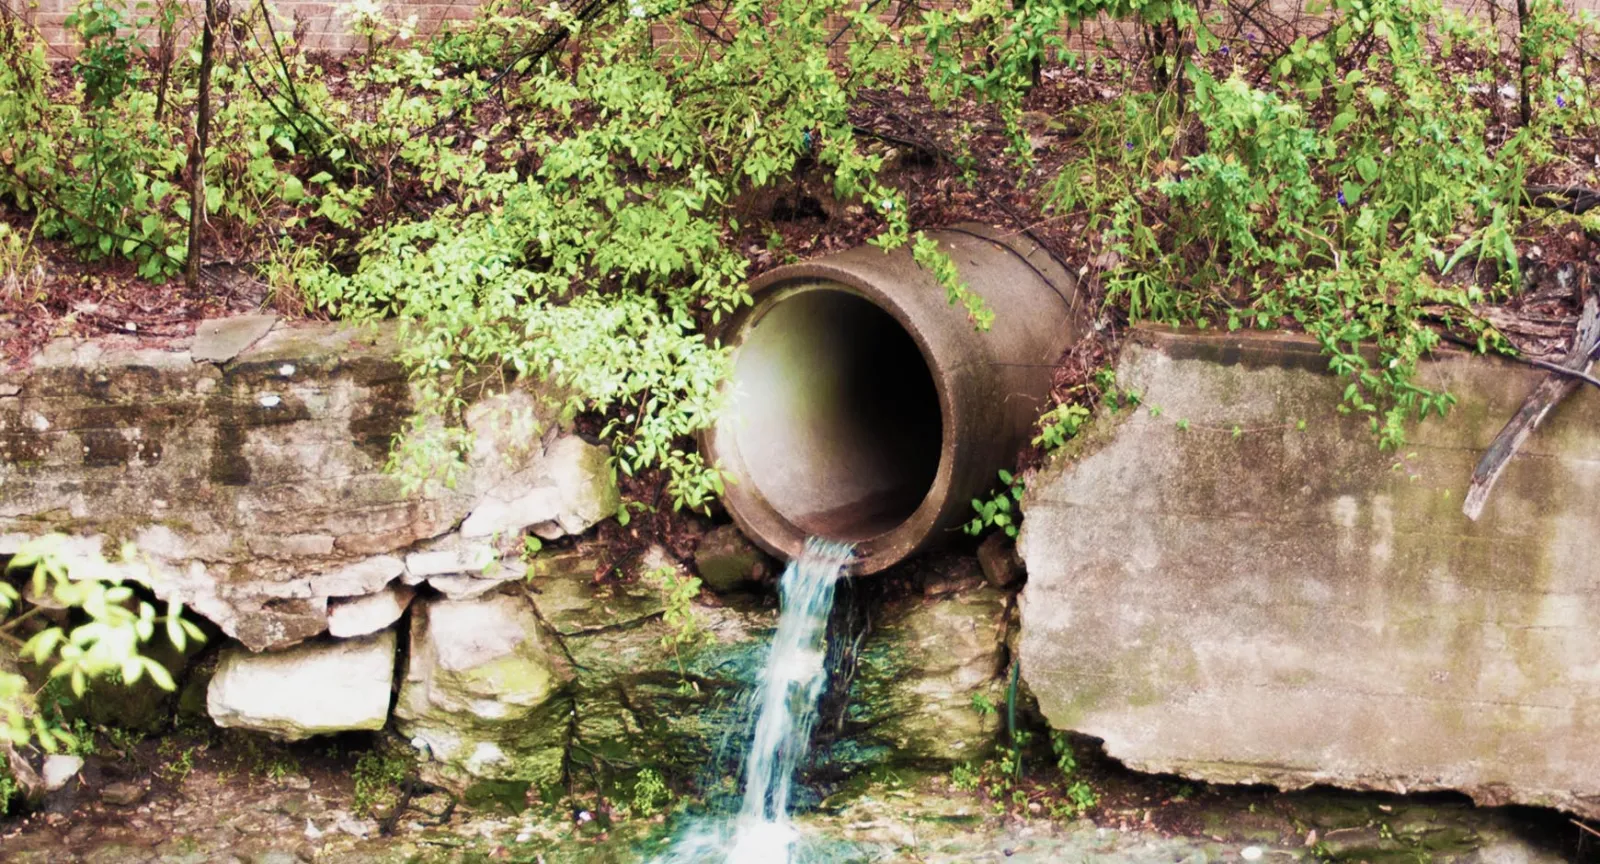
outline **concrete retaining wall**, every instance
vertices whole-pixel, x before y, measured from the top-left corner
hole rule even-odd
[[[1141,392],[1146,406],[1107,421],[1065,452],[1029,484],[1021,544],[1030,579],[1022,598],[1021,669],[1052,725],[1102,737],[1110,754],[1136,768],[1226,782],[1265,782],[1288,788],[1318,783],[1399,791],[1458,788],[1486,805],[1524,801],[1600,817],[1600,568],[1593,553],[1600,530],[1600,395],[1586,390],[1558,408],[1506,471],[1478,523],[1459,512],[1473,464],[1541,374],[1504,361],[1455,355],[1428,365],[1424,376],[1461,400],[1449,418],[1421,424],[1401,453],[1380,453],[1362,418],[1336,412],[1345,382],[1330,375],[1314,344],[1298,338],[1140,330],[1128,342],[1116,367],[1120,385]]]

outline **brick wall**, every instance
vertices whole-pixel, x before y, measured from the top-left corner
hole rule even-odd
[[[361,40],[350,31],[346,0],[279,0],[271,5],[278,12],[274,22],[298,34],[301,44],[309,50],[343,52],[358,48]],[[33,0],[28,6],[20,10],[20,15],[43,32],[51,57],[69,59],[78,50],[75,38],[63,23],[80,0]],[[390,17],[401,21],[415,14],[419,33],[432,33],[444,22],[468,19],[474,14],[479,4],[477,0],[385,0],[382,5]],[[197,33],[204,6],[203,0],[182,0],[190,11],[182,25],[186,31],[179,37],[185,41]],[[243,4],[252,4],[258,0],[232,0],[233,11],[238,12]],[[0,6],[17,7],[11,0],[0,0]]]
[[[348,0],[278,0],[273,5],[279,14],[277,20],[298,33],[302,45],[311,50],[342,52],[359,47],[361,41],[349,31]],[[471,18],[481,0],[383,0],[384,7],[392,18],[404,19],[415,14],[419,33],[433,32],[444,22]],[[65,60],[75,52],[77,44],[62,23],[79,0],[30,0],[19,13],[44,33],[52,55]],[[1121,42],[1135,37],[1133,27],[1119,23],[1102,21],[1088,26],[1083,38],[1073,37],[1073,48],[1090,48],[1101,37]],[[1447,7],[1470,14],[1488,17],[1490,0],[1444,0]],[[1562,0],[1569,9],[1588,11],[1600,16],[1600,0]],[[1270,0],[1268,18],[1273,10],[1287,12],[1299,6],[1298,0]],[[204,0],[183,0],[194,12],[186,26],[194,28]],[[1510,0],[1502,0],[1502,20],[1515,19]],[[20,0],[0,0],[0,7],[18,8]],[[241,4],[259,2],[255,0],[232,0],[236,11]]]

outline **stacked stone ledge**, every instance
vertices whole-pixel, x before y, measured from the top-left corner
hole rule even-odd
[[[384,469],[391,438],[410,424],[416,393],[397,357],[393,328],[286,325],[266,315],[203,322],[194,338],[161,345],[119,337],[52,343],[24,368],[0,376],[0,556],[44,534],[67,534],[66,554],[116,556],[124,542],[138,549],[138,563],[119,567],[125,577],[209,620],[236,643],[224,649],[208,694],[209,711],[220,725],[256,729],[290,739],[346,729],[380,729],[387,720],[399,623],[412,603],[466,602],[526,575],[516,554],[527,530],[549,540],[582,532],[617,509],[618,497],[604,450],[560,428],[537,391],[516,388],[481,399],[466,414],[476,445],[457,484],[410,493]],[[424,585],[442,596],[417,602]]]

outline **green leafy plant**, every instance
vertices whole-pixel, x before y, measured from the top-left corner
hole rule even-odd
[[[1091,416],[1091,410],[1083,405],[1072,403],[1062,403],[1044,414],[1040,421],[1040,434],[1033,439],[1033,444],[1049,451],[1058,448],[1076,436]]]
[[[147,602],[136,601],[132,588],[122,582],[134,568],[147,568],[131,547],[124,547],[122,562],[113,566],[97,553],[71,549],[65,536],[51,535],[28,543],[12,558],[9,569],[31,571],[31,589],[37,596],[50,596],[59,604],[81,611],[89,620],[69,629],[58,626],[42,628],[21,645],[19,655],[49,669],[50,679],[64,681],[76,697],[82,697],[93,679],[113,678],[129,687],[147,676],[159,687],[169,691],[176,688],[169,672],[157,662],[139,652],[139,646],[155,637],[158,626],[172,645],[182,651],[190,640],[204,640],[200,629],[182,617],[181,603],[169,602],[163,615]],[[37,745],[50,752],[79,745],[74,731],[47,721],[21,675],[0,672],[0,737],[14,746]],[[8,612],[21,600],[15,588],[0,581],[0,612]],[[12,627],[21,617],[0,626],[0,630]]]
[[[973,710],[983,717],[989,717],[995,715],[998,710],[992,700],[986,694],[979,692],[975,692],[972,696],[971,701]]]
[[[673,647],[691,645],[699,641],[705,635],[694,609],[694,599],[699,596],[702,582],[699,578],[671,565],[660,567],[645,574],[643,578],[647,583],[652,584],[660,591],[664,606],[663,619],[668,631],[661,638],[661,645]]]
[[[1177,38],[1161,41],[1168,68],[1188,86],[1155,94],[1139,92],[1072,112],[1085,127],[1086,157],[1064,169],[1051,198],[1057,210],[1083,209],[1109,251],[1108,300],[1133,318],[1234,328],[1297,326],[1321,342],[1332,371],[1348,380],[1343,410],[1366,415],[1381,447],[1401,446],[1407,422],[1447,411],[1452,397],[1417,384],[1415,366],[1437,345],[1439,319],[1487,348],[1501,345],[1472,312],[1475,306],[1521,280],[1515,222],[1530,168],[1549,157],[1551,129],[1590,110],[1568,97],[1560,61],[1534,63],[1549,108],[1498,144],[1490,137],[1490,111],[1473,100],[1476,72],[1441,61],[1455,43],[1487,48],[1495,37],[1445,13],[1434,0],[1399,0],[1378,4],[1333,0],[1326,28],[1280,37],[1284,52],[1263,70],[1200,61],[1198,55],[1221,43],[1212,26],[1222,18],[1202,18],[1182,4],[1172,4],[1166,26]],[[1526,36],[1539,58],[1549,45],[1570,46],[1582,28],[1544,3],[1538,14],[1554,17]],[[1102,6],[1110,16],[1140,16],[1141,10]],[[1449,42],[1437,50],[1428,35],[1449,33]],[[1450,274],[1470,262],[1474,276],[1454,279]]]
[[[650,818],[660,811],[660,808],[670,800],[670,794],[659,772],[651,768],[642,768],[635,779],[631,804],[631,811],[633,815],[644,818]]]
[[[1065,784],[1064,799],[1053,808],[1053,814],[1056,818],[1081,816],[1084,812],[1098,805],[1098,795],[1086,781],[1076,777],[1078,763],[1070,741],[1064,733],[1051,732],[1050,739],[1052,750],[1056,757],[1056,766]]]
[[[1017,537],[1020,525],[1020,512],[1017,508],[1025,488],[1023,481],[1008,471],[1002,469],[998,474],[1003,487],[987,500],[973,499],[972,504],[977,515],[964,526],[965,533],[977,537],[990,527],[1000,528],[1008,537]]]
[[[398,800],[400,785],[404,782],[410,767],[405,757],[397,754],[387,754],[372,750],[364,753],[359,757],[352,771],[353,789],[353,806],[356,811],[369,814],[391,806]]]
[[[196,748],[192,746],[186,747],[180,746],[172,739],[163,739],[157,749],[157,754],[165,760],[158,770],[167,781],[175,785],[182,785],[193,771]]]
[[[176,687],[165,667],[139,652],[139,647],[154,637],[158,626],[179,651],[191,640],[203,640],[203,635],[194,624],[182,618],[182,606],[172,601],[162,616],[148,603],[135,600],[132,589],[122,581],[140,565],[131,547],[124,547],[122,563],[114,566],[97,553],[74,550],[63,535],[51,535],[26,543],[12,558],[7,569],[27,571],[33,596],[49,596],[58,604],[81,612],[89,620],[70,629],[57,626],[41,628],[19,646],[18,656],[49,668],[47,685],[36,693],[21,674],[0,670],[0,753],[34,745],[51,754],[63,750],[81,755],[96,752],[92,732],[84,722],[63,723],[58,706],[43,703],[60,701],[63,684],[76,697],[83,697],[91,681],[104,680],[131,686],[147,675],[157,686],[170,691]],[[5,621],[22,599],[9,582],[0,581],[0,637],[12,638],[8,631],[35,613],[37,607]],[[6,770],[0,772],[0,813],[4,813],[23,785]]]

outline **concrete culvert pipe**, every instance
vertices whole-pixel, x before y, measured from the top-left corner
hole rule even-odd
[[[1055,361],[1083,334],[1084,311],[1073,276],[1028,238],[977,225],[963,225],[930,234],[956,263],[961,276],[995,313],[992,329],[979,333],[906,247],[889,253],[867,246],[772,270],[752,283],[753,305],[730,320],[722,338],[734,351],[728,412],[706,436],[706,452],[732,476],[722,500],[742,531],[773,554],[792,558],[809,534],[856,543],[861,560],[857,573],[877,572],[934,543],[972,517],[971,499],[988,491],[1025,442],[1046,402]]]

